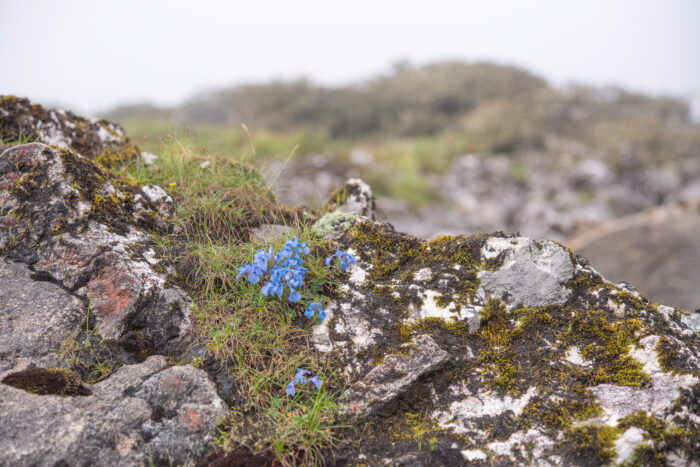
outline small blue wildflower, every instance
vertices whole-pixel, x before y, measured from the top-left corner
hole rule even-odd
[[[325,312],[322,307],[320,303],[312,302],[308,306],[304,314],[307,318],[312,319],[318,310],[318,316],[322,323],[325,320],[326,316]]]
[[[287,385],[286,392],[289,396],[294,397],[296,393],[296,391],[294,381],[292,381]]]
[[[322,386],[322,381],[317,375],[307,379],[307,376],[311,375],[310,371],[298,368],[297,367],[296,373],[292,381],[287,385],[286,389],[286,393],[292,397],[294,397],[296,393],[296,384],[307,384],[307,382],[313,383],[317,390]]]
[[[261,290],[261,293],[265,296],[271,295],[272,296],[277,295],[278,298],[281,298],[283,291],[284,286],[281,283],[277,282],[266,281],[264,285]]]
[[[309,381],[315,385],[317,389],[320,389],[323,383],[319,376],[314,376],[311,378],[309,378]]]
[[[305,375],[311,375],[311,371],[298,368],[297,368],[293,383],[306,384],[307,382]]]
[[[292,303],[297,303],[301,298],[301,296],[299,292],[298,292],[294,289],[290,287],[289,300]]]
[[[353,256],[346,252],[340,251],[338,248],[335,253],[329,257],[324,260],[326,266],[330,267],[332,261],[334,257],[338,257],[340,264],[341,271],[345,271],[350,265],[355,264],[356,260]]]

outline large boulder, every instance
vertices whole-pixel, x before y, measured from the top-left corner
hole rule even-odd
[[[9,259],[27,265],[36,278],[57,284],[88,304],[99,334],[106,339],[120,339],[128,331],[141,331],[155,351],[164,352],[182,342],[190,326],[188,309],[191,301],[180,289],[167,285],[166,277],[152,269],[158,261],[144,229],[161,227],[173,201],[158,187],[137,188],[122,186],[87,159],[74,152],[37,143],[31,143],[10,148],[0,155],[0,252]]]
[[[78,466],[101,465],[180,465],[200,455],[203,447],[212,439],[219,419],[226,415],[226,407],[204,371],[188,366],[167,367],[167,359],[162,356],[152,356],[140,364],[126,365],[108,378],[94,385],[85,385],[83,395],[60,395],[50,391],[40,394],[33,394],[20,387],[14,387],[6,382],[21,379],[13,376],[23,374],[19,372],[6,375],[0,385],[0,464],[5,465]]]
[[[338,461],[360,460],[364,464],[419,465],[595,465],[611,463],[666,463],[670,465],[696,465],[700,455],[700,340],[696,329],[690,329],[681,311],[648,302],[633,290],[606,280],[582,258],[556,242],[500,234],[448,237],[423,241],[366,218],[358,217],[327,234],[356,256],[358,262],[349,268],[338,294],[327,307],[328,320],[314,327],[312,340],[315,350],[339,367],[347,384],[341,412],[364,427],[359,441],[344,441],[336,452]]]
[[[126,137],[121,127],[105,120],[89,119],[64,110],[47,109],[26,99],[12,96],[0,96],[0,140],[16,143],[29,142],[40,142],[57,147],[73,150],[103,166],[110,166],[132,160],[141,155],[141,151]]]
[[[700,271],[698,267],[700,259],[700,204],[675,204],[653,209],[604,224],[594,231],[571,239],[569,245],[592,262],[602,274],[614,281],[625,281],[632,284],[645,296],[660,303],[681,307],[691,312],[700,308]]]
[[[0,349],[0,465],[150,465],[186,464],[201,456],[228,409],[205,372],[190,366],[172,366],[166,355],[179,355],[190,341],[190,299],[180,288],[170,285],[162,262],[153,246],[149,231],[158,230],[167,234],[173,201],[160,186],[131,186],[73,150],[36,142],[11,147],[0,154]]]

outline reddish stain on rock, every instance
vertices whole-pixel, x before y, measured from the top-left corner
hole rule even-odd
[[[191,408],[186,410],[184,415],[182,419],[183,424],[185,428],[188,432],[193,432],[202,430],[205,426],[203,418],[201,413],[195,409]]]
[[[120,336],[124,320],[128,317],[140,295],[141,289],[133,276],[117,267],[110,267],[88,283],[88,296],[91,300],[91,310],[104,325],[100,324],[100,334],[109,338],[116,338]]]

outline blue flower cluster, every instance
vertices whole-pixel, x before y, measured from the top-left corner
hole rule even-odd
[[[298,368],[297,367],[296,373],[292,381],[287,385],[286,392],[289,396],[294,397],[296,393],[296,384],[307,384],[307,382],[313,383],[317,390],[322,386],[322,381],[319,376],[313,376],[307,380],[307,376],[311,375],[310,371]]]
[[[307,318],[312,319],[316,312],[318,312],[318,316],[321,322],[325,321],[326,314],[322,307],[320,303],[312,302],[308,306],[304,314]]]
[[[248,281],[254,284],[266,275],[270,260],[274,260],[274,265],[270,271],[269,280],[265,281],[261,291],[263,295],[282,297],[286,286],[289,290],[289,302],[296,303],[302,298],[297,290],[303,286],[307,270],[303,265],[303,256],[308,255],[310,251],[307,243],[301,242],[295,237],[287,241],[280,252],[275,253],[271,246],[267,251],[260,249],[255,255],[253,261],[240,267],[236,279],[246,275]],[[323,261],[329,268],[334,257],[338,257],[340,264],[341,270],[344,271],[357,260],[351,255],[338,249],[335,253]],[[326,318],[326,314],[320,303],[313,302],[308,305],[304,314],[307,318],[311,319],[317,314],[322,323]]]
[[[332,262],[333,258],[337,257],[339,260],[341,270],[345,271],[350,265],[355,264],[356,260],[353,256],[346,252],[340,251],[338,248],[335,253],[329,257],[324,260],[326,266],[330,267]]]
[[[274,265],[270,272],[269,280],[265,282],[261,290],[264,296],[275,295],[281,299],[286,285],[289,289],[289,302],[296,303],[302,298],[297,289],[303,286],[304,278],[308,269],[303,267],[303,260],[302,255],[307,255],[310,251],[307,243],[299,242],[296,237],[288,240],[280,252],[275,254],[271,248],[267,251],[261,249],[256,253],[253,261],[240,267],[236,280],[247,273],[247,279],[252,283],[256,283],[267,271],[269,261],[274,258]]]

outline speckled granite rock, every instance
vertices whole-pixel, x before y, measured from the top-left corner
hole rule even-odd
[[[156,350],[161,351],[171,348],[184,338],[190,326],[188,314],[190,299],[178,288],[166,286],[166,278],[153,270],[152,264],[158,262],[148,244],[148,236],[143,229],[162,227],[173,201],[160,188],[146,187],[140,189],[118,185],[110,176],[81,155],[64,149],[55,149],[37,142],[10,148],[0,155],[0,253],[14,261],[26,264],[38,278],[54,282],[91,305],[91,312],[96,319],[99,334],[104,338],[118,339],[129,329],[143,332]]]
[[[228,409],[205,372],[190,366],[172,366],[164,355],[181,352],[190,339],[189,298],[180,288],[169,285],[150,239],[149,230],[168,231],[173,201],[161,187],[128,185],[105,168],[112,162],[132,158],[132,148],[115,125],[87,120],[68,113],[47,111],[18,98],[0,98],[0,130],[4,139],[13,141],[9,128],[21,128],[23,136],[53,144],[31,143],[5,147],[0,156],[0,465],[79,465],[185,465],[199,458],[215,434],[220,419]],[[80,353],[80,365],[71,359],[75,352]],[[81,381],[81,376],[93,381],[92,385]],[[74,150],[85,150],[89,159]]]
[[[37,395],[0,383],[0,464],[48,466],[63,465],[79,466],[98,465],[116,465],[125,466],[183,464],[200,454],[204,445],[211,440],[218,420],[226,415],[226,407],[204,371],[188,366],[167,368],[167,360],[161,356],[153,356],[139,364],[124,366],[113,375],[89,388],[92,394],[85,396],[63,397],[56,395]]]

